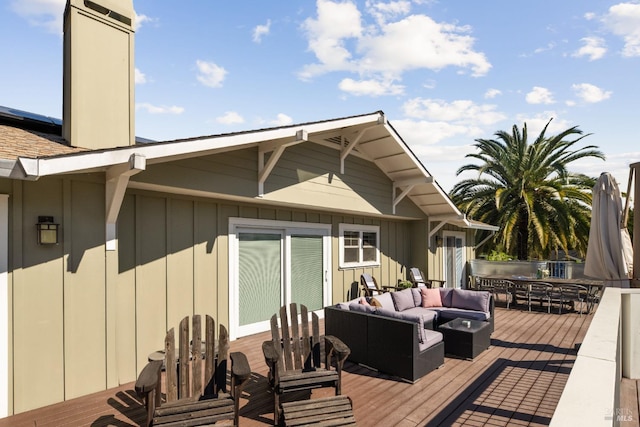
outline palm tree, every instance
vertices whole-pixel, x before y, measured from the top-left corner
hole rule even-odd
[[[528,143],[526,122],[521,131],[514,124],[511,134],[501,130],[495,133],[496,139],[475,139],[478,152],[465,156],[480,160],[481,165],[469,164],[458,169],[457,176],[465,171],[478,171],[478,178],[464,180],[455,185],[450,194],[459,209],[474,219],[499,226],[499,230],[494,237],[492,248],[502,250],[522,260],[533,258],[547,258],[552,251],[560,249],[567,251],[573,249],[582,254],[586,253],[591,215],[591,192],[596,180],[585,175],[572,173],[568,169],[570,162],[587,157],[604,158],[604,154],[594,146],[572,149],[578,142],[587,136],[576,126],[550,137],[545,136],[550,120],[532,144]],[[576,135],[583,135],[571,140],[565,139]]]

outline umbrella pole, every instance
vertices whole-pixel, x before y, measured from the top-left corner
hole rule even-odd
[[[640,214],[634,207],[633,234],[632,238],[633,246],[633,272],[630,287],[635,288],[640,288]],[[635,175],[636,180],[634,187],[634,206],[640,199],[640,186],[637,181],[638,171],[640,168],[640,163],[634,163],[630,165],[630,171],[629,184]],[[627,198],[629,198],[629,193],[627,193]]]

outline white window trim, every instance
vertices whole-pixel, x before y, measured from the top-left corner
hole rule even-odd
[[[9,195],[4,194],[0,194],[0,315],[0,370],[4,375],[0,375],[0,418],[5,417],[9,415],[9,362],[9,353],[12,348],[9,341],[9,318],[8,314],[10,309],[8,295],[8,201]]]
[[[339,268],[344,269],[366,267],[375,267],[380,265],[380,227],[376,225],[362,225],[341,223],[339,226]],[[348,231],[355,231],[360,233],[365,232],[376,232],[376,257],[375,261],[362,262],[362,261],[348,263],[344,261],[344,233]],[[359,252],[359,259],[362,260],[362,245],[360,245]],[[360,237],[360,243],[362,240]]]

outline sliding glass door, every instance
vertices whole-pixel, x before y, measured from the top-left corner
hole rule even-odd
[[[234,219],[230,224],[230,319],[231,327],[230,334],[232,338],[268,330],[270,317],[284,304],[294,302],[306,305],[310,310],[320,311],[331,301],[329,281],[330,245],[330,226],[300,223]]]

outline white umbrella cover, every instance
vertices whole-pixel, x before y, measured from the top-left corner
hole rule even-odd
[[[608,281],[616,281],[612,285],[623,287],[628,287],[628,281],[632,269],[633,257],[631,241],[626,225],[621,223],[623,212],[620,190],[617,183],[610,173],[606,172],[601,174],[593,189],[592,202],[592,216],[584,272],[588,276]]]

